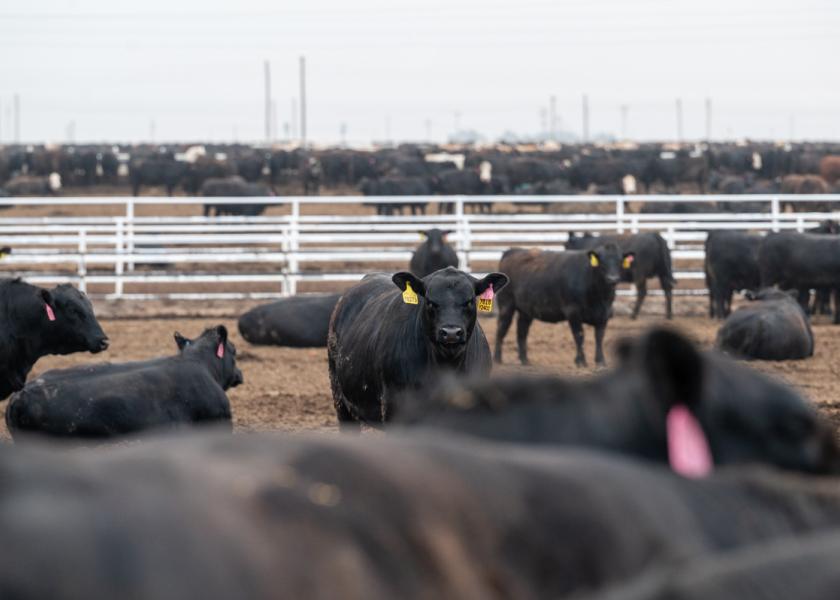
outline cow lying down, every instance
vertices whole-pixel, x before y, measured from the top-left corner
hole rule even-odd
[[[294,347],[326,347],[328,328],[331,314],[341,294],[307,294],[282,299],[274,302],[258,306],[241,315],[238,321],[238,328],[244,339],[250,343],[260,345],[272,345]]]
[[[596,447],[672,465],[683,473],[705,473],[715,464],[760,462],[809,473],[840,473],[840,455],[831,427],[821,419],[816,410],[790,387],[718,354],[698,352],[688,340],[668,329],[654,329],[637,340],[623,340],[618,349],[620,364],[615,369],[590,379],[562,379],[550,376],[508,375],[489,379],[449,380],[430,392],[403,395],[398,413],[404,424],[441,428],[490,439],[522,443]],[[685,440],[689,457],[678,444]]]
[[[235,348],[229,340],[226,327],[219,326],[205,331],[193,341],[176,333],[175,338],[179,351],[178,355],[144,361],[115,364],[105,363],[48,371],[27,385],[10,399],[6,411],[6,423],[13,436],[36,433],[59,437],[104,438],[134,433],[157,427],[175,427],[198,423],[221,423],[231,428],[230,403],[224,391],[243,382],[242,375],[235,362]]]
[[[682,478],[658,466],[602,454],[483,443],[454,436],[371,436],[219,435],[203,433],[112,448],[107,453],[92,449],[49,450],[30,443],[1,449],[0,460],[0,530],[10,551],[0,564],[0,598],[87,598],[178,599],[281,598],[423,599],[556,598],[633,584],[656,568],[687,567],[758,545],[840,526],[840,492],[834,482],[755,469],[734,469],[702,479]],[[793,577],[788,584],[806,589],[812,582]]]
[[[747,359],[779,360],[802,359],[812,356],[814,351],[814,339],[807,314],[797,300],[798,294],[795,290],[790,293],[771,288],[767,288],[755,293],[748,291],[744,296],[752,302],[729,315],[719,330],[716,339],[716,347],[735,357]]]

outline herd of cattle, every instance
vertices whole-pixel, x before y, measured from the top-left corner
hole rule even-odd
[[[504,253],[497,271],[480,278],[461,272],[443,231],[429,230],[405,272],[369,275],[342,294],[293,297],[250,310],[239,318],[239,330],[247,343],[326,348],[333,406],[342,431],[358,432],[361,425],[385,429],[386,436],[231,435],[231,407],[226,391],[245,382],[225,326],[210,327],[193,340],[175,332],[175,354],[141,362],[86,364],[27,377],[42,355],[107,351],[109,342],[86,296],[67,284],[47,291],[18,279],[0,280],[0,393],[9,430],[17,443],[0,453],[0,529],[12,551],[0,564],[0,597],[7,598],[451,598],[834,599],[840,586],[840,449],[834,428],[796,390],[732,358],[792,359],[814,354],[808,298],[840,290],[840,239],[836,223],[826,222],[815,233],[713,233],[706,244],[711,316],[723,319],[715,352],[702,352],[679,333],[661,326],[617,344],[615,366],[584,380],[526,373],[491,375],[492,360],[502,361],[502,343],[516,313],[519,360],[527,365],[527,337],[532,320],[569,323],[577,348],[576,364],[585,365],[583,324],[595,326],[596,364],[606,363],[602,346],[618,283],[634,281],[639,293],[632,317],[641,310],[647,278],[657,278],[666,293],[669,319],[674,281],[668,247],[658,234],[571,237],[564,252],[514,248]],[[54,449],[43,444],[43,438],[88,441],[123,438],[162,428],[179,433],[128,445]],[[494,357],[478,316],[494,312],[498,319]],[[729,314],[732,290],[747,289],[751,303]],[[193,425],[214,425],[223,431],[190,431]]]
[[[756,193],[786,193],[815,194],[836,191],[840,182],[840,144],[818,144],[723,143],[675,146],[659,144],[626,145],[571,145],[538,148],[499,145],[485,148],[409,145],[368,151],[344,149],[262,148],[244,145],[90,146],[7,146],[0,148],[0,195],[45,195],[58,193],[62,186],[129,185],[135,196],[151,186],[164,189],[170,196],[178,189],[189,195],[226,196],[267,196],[288,193],[318,194],[322,188],[351,187],[368,196],[401,196],[509,194],[550,195],[581,193],[626,194],[656,191],[735,194]],[[215,208],[218,214],[258,214],[266,205],[207,206],[207,213]],[[381,214],[403,209],[398,205],[378,205]],[[423,204],[412,204],[412,210],[426,210]],[[486,211],[490,205],[480,204],[476,207]]]

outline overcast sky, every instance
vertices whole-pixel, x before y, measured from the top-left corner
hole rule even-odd
[[[297,67],[300,54],[308,58],[309,138],[322,143],[339,141],[342,122],[346,124],[348,140],[357,143],[386,139],[444,139],[458,125],[494,139],[504,132],[539,133],[550,95],[556,95],[561,129],[581,134],[581,95],[590,96],[592,133],[622,134],[621,105],[627,105],[627,136],[636,139],[674,139],[677,133],[675,101],[682,97],[685,138],[700,138],[705,134],[704,99],[712,98],[712,133],[715,138],[840,139],[840,78],[835,67],[840,48],[840,0],[706,0],[697,3],[680,0],[240,0],[233,2],[198,0],[123,2],[92,0],[31,0],[0,3],[0,141],[10,141],[12,96],[17,92],[21,103],[21,138],[26,141],[65,141],[71,133],[77,141],[210,140],[264,140],[263,60],[270,60],[279,137],[291,119],[291,104],[298,95]]]

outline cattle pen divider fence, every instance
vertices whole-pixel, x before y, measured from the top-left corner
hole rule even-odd
[[[710,230],[803,231],[823,219],[840,217],[837,212],[783,212],[782,206],[816,202],[840,202],[840,195],[797,196],[793,195],[639,195],[635,196],[498,196],[358,197],[342,196],[242,198],[162,197],[72,197],[0,198],[0,206],[55,207],[53,216],[13,217],[0,215],[0,246],[11,246],[14,251],[0,262],[4,274],[21,276],[34,283],[74,283],[87,292],[90,285],[107,286],[113,291],[93,294],[108,299],[215,299],[270,298],[296,294],[299,282],[353,282],[380,265],[407,264],[422,229],[436,227],[449,230],[463,270],[473,271],[472,265],[496,263],[505,249],[518,245],[562,250],[570,232],[630,233],[660,231],[671,250],[677,281],[702,280],[703,241]],[[137,216],[137,207],[202,205],[207,204],[264,204],[283,207],[283,213],[244,217],[162,216]],[[757,206],[756,212],[645,213],[631,212],[629,204],[644,203],[744,203],[738,206]],[[434,214],[381,216],[370,214],[316,213],[320,209],[343,205],[426,204]],[[171,291],[171,287],[187,284],[258,284],[267,291]],[[125,206],[118,216],[62,216],[67,207],[86,208],[105,205]],[[168,291],[127,293],[125,287],[134,284],[153,284]],[[510,208],[532,205],[554,206],[549,212],[521,212]],[[480,203],[493,205],[492,213],[469,212]],[[443,204],[452,206],[452,214],[440,214],[432,209]],[[676,293],[703,294],[706,290],[694,287]],[[574,204],[577,212],[560,212],[556,208]],[[497,206],[506,204],[509,212],[497,212]]]

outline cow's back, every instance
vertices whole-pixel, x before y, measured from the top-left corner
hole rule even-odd
[[[326,343],[330,317],[341,294],[322,294],[309,296],[299,296],[280,300],[269,304],[258,306],[242,315],[238,321],[239,331],[246,340],[253,344],[263,344],[296,347],[324,347]]]

